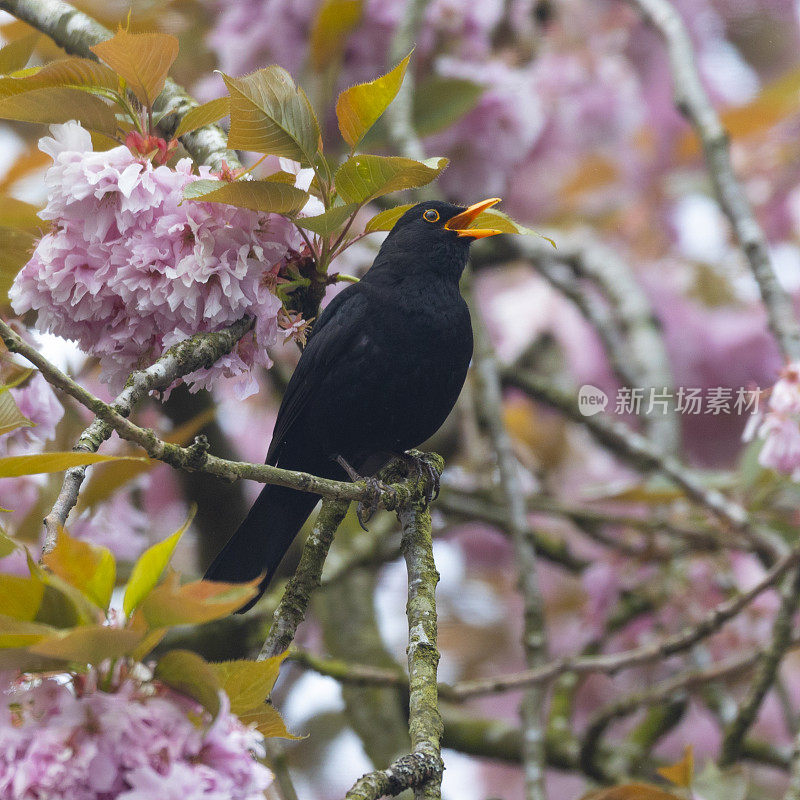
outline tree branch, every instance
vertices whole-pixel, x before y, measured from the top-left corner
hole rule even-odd
[[[326,557],[336,531],[348,511],[349,501],[325,499],[313,528],[305,543],[299,564],[293,576],[289,581],[273,617],[273,623],[259,655],[258,660],[264,660],[284,652],[293,641],[297,628],[304,618],[310,599],[311,594],[320,584],[320,580]]]
[[[476,344],[474,359],[474,367],[491,441],[496,454],[501,490],[508,513],[508,521],[517,564],[519,589],[523,600],[523,647],[527,668],[534,669],[545,661],[547,653],[544,606],[538,579],[537,554],[528,523],[525,498],[519,475],[519,465],[514,455],[512,443],[503,421],[502,393],[497,365],[490,341],[480,312],[476,311],[473,316]],[[544,692],[533,684],[527,688],[521,701],[520,712],[524,732],[523,749],[523,767],[527,800],[544,800],[545,751],[544,746]]]

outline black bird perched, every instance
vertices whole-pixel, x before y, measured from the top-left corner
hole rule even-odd
[[[385,240],[371,268],[361,280],[340,292],[321,313],[284,394],[265,463],[340,481],[348,478],[342,461],[361,475],[372,474],[393,457],[424,442],[440,427],[455,404],[464,382],[473,348],[470,314],[459,290],[459,280],[466,265],[470,245],[475,239],[496,235],[499,230],[467,228],[482,211],[500,201],[494,197],[466,208],[439,201],[420,202],[402,215]],[[266,485],[247,516],[204,575],[209,580],[239,582],[263,575],[262,594],[292,541],[319,499],[316,495],[274,485]]]

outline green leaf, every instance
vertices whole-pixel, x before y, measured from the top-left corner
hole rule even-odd
[[[101,609],[107,611],[116,580],[116,565],[113,555],[107,548],[71,537],[62,527],[58,532],[54,549],[43,557],[43,563],[54,573],[79,590]]]
[[[244,725],[248,726],[252,724],[265,738],[274,738],[276,737],[296,740],[302,738],[289,733],[280,714],[271,704],[265,703],[260,708],[245,712],[239,715],[239,719]]]
[[[50,452],[50,453],[10,456],[0,458],[0,478],[17,477],[24,475],[43,473],[61,472],[71,467],[91,464],[108,461],[149,461],[149,459],[131,456],[117,456],[78,452]]]
[[[484,90],[482,86],[466,79],[438,76],[433,76],[415,86],[413,101],[413,116],[415,129],[418,135],[427,136],[441,131],[453,124],[465,114],[475,107]]]
[[[333,207],[321,214],[316,216],[300,218],[294,220],[295,224],[299,227],[310,230],[322,236],[327,236],[340,230],[347,221],[359,208],[358,204],[351,203],[346,205]]]
[[[202,580],[180,585],[177,573],[169,573],[166,580],[154,589],[142,600],[140,608],[147,623],[151,628],[168,627],[176,625],[205,623],[229,615],[257,595],[260,577],[246,583],[229,583],[206,581]]]
[[[76,118],[84,127],[113,137],[119,127],[113,109],[99,98],[75,88],[65,87],[52,87],[32,90],[0,98],[0,118],[28,122],[49,124],[66,122]]]
[[[18,620],[31,621],[35,619],[41,605],[45,587],[39,580],[31,577],[25,577],[7,574],[0,574],[0,606],[4,615]]]
[[[318,121],[309,101],[302,89],[296,87],[289,73],[276,65],[272,65],[240,78],[233,78],[223,74],[230,96],[231,125],[228,142],[229,148],[247,150],[291,158],[307,167],[313,166],[321,148],[320,130]]]
[[[347,40],[347,36],[361,21],[364,0],[324,0],[316,14],[311,27],[309,49],[311,66],[315,71],[320,72],[339,58],[343,51]]]
[[[0,201],[0,226],[13,229],[22,229],[30,233],[37,233],[49,224],[39,218],[38,214],[39,208],[32,204],[7,196],[1,196]]]
[[[82,626],[68,630],[55,632],[47,638],[43,638],[27,647],[31,653],[82,665],[99,665],[103,660],[128,656],[142,639],[142,635],[135,630],[114,628],[98,624]]]
[[[388,231],[392,229],[396,223],[404,213],[413,207],[413,203],[400,205],[380,212],[370,219],[364,229],[366,233],[381,231]]]
[[[127,82],[128,87],[145,107],[151,107],[163,88],[168,72],[178,54],[178,41],[176,37],[163,33],[145,33],[131,34],[120,27],[114,37],[89,48]]]
[[[0,303],[6,303],[8,299],[8,293],[17,274],[30,258],[37,239],[29,232],[13,228],[0,226]]]
[[[373,155],[357,155],[350,158],[341,165],[335,175],[335,183],[338,193],[345,202],[361,204],[378,197],[395,191],[423,186],[431,182],[444,170],[448,163],[447,158],[431,158],[423,162],[401,157],[385,157]]]
[[[100,623],[104,618],[103,612],[79,589],[60,576],[40,567],[27,551],[27,561],[31,576],[45,585],[41,604],[36,616],[36,621],[62,628],[69,628],[79,625]]]
[[[148,548],[139,558],[134,566],[124,594],[123,603],[124,612],[128,617],[151,592],[157,584],[166,568],[181,537],[191,523],[196,509],[192,509],[185,523],[174,533],[162,541]]]
[[[184,188],[184,198],[197,201],[223,203],[267,213],[277,213],[293,216],[305,205],[309,197],[307,193],[293,186],[271,180],[243,180],[231,182],[201,179],[187,184]]]
[[[18,549],[20,545],[0,529],[0,558],[4,558]]]
[[[353,149],[380,117],[395,98],[402,84],[411,55],[410,52],[395,68],[388,73],[370,82],[359,84],[343,91],[337,99],[336,112],[340,131],[344,139]]]
[[[230,700],[231,711],[237,715],[256,709],[267,700],[278,676],[281,664],[288,654],[287,651],[276,656],[260,661],[238,660],[215,663],[210,665],[217,675],[221,687]]]
[[[0,613],[0,648],[6,648],[27,647],[52,634],[54,630],[51,626],[30,621],[17,619],[4,613]]]
[[[185,650],[172,650],[164,655],[159,661],[154,672],[156,678],[176,690],[196,700],[215,717],[220,711],[220,684],[215,670],[201,657],[195,653]]]
[[[7,74],[22,69],[28,62],[41,36],[39,32],[35,32],[11,41],[0,49],[0,74]]]
[[[21,427],[31,427],[36,426],[34,422],[23,415],[19,410],[10,392],[7,387],[0,387],[0,436]]]
[[[230,98],[226,96],[211,100],[201,105],[191,108],[182,118],[174,135],[177,138],[189,132],[213,123],[230,114]]]
[[[26,77],[11,77],[0,79],[0,97],[7,97],[37,89],[52,88],[76,88],[85,90],[104,89],[115,93],[119,92],[120,79],[110,68],[91,59],[71,57],[51,62],[39,68]]]
[[[695,776],[691,784],[692,796],[701,797],[705,800],[746,800],[748,793],[748,778],[741,764],[722,771],[713,761],[709,760],[701,774]]]
[[[556,243],[548,237],[541,234],[536,231],[518,223],[502,212],[490,208],[478,215],[468,228],[490,228],[498,230],[504,233],[509,233],[529,235],[534,235],[544,239],[556,249]]]

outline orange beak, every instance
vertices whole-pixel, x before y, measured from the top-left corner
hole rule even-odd
[[[500,202],[501,198],[490,198],[474,204],[450,219],[445,224],[443,228],[456,232],[459,237],[471,237],[476,239],[488,237],[500,234],[502,231],[496,229],[480,228],[468,228],[482,212]]]

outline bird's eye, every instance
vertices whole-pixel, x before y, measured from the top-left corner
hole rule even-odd
[[[423,218],[427,221],[432,223],[438,221],[440,217],[439,213],[433,209],[429,209],[424,212]]]

